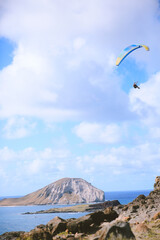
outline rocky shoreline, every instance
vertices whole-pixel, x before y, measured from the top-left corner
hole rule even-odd
[[[52,208],[47,210],[42,210],[34,212],[28,212],[22,214],[35,214],[58,213],[67,213],[84,212],[93,212],[99,210],[103,210],[108,207],[111,207],[121,205],[119,201],[118,200],[114,200],[112,201],[106,201],[102,203],[92,204],[86,204],[78,205],[67,207],[56,208]]]
[[[40,225],[35,228],[29,232],[13,232],[5,233],[0,236],[0,240],[68,240],[130,240],[159,240],[160,238],[160,177],[156,177],[156,181],[154,185],[154,191],[150,192],[149,196],[140,195],[133,201],[126,205],[121,205],[106,207],[99,209],[98,205],[94,209],[94,211],[82,217],[78,218],[64,219],[56,217],[50,221],[45,225]]]

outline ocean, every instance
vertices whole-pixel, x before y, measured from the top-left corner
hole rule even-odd
[[[35,206],[28,206],[4,207],[0,207],[0,235],[4,233],[4,232],[15,231],[29,231],[39,224],[45,224],[56,216],[58,216],[65,219],[72,218],[77,218],[87,214],[89,212],[79,213],[60,213],[40,214],[36,214],[24,215],[21,213],[30,212],[34,212],[40,210],[44,210],[52,208],[64,207],[69,205],[40,205],[42,206],[37,205]],[[150,192],[151,190],[140,190],[138,191],[129,191],[109,192],[105,192],[105,200],[118,200],[122,204],[126,204],[132,201],[138,196],[143,193],[146,197]],[[0,199],[4,198],[5,197],[0,197]]]

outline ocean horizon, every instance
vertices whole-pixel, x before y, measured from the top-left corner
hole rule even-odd
[[[65,219],[72,218],[77,218],[85,215],[89,213],[88,212],[78,213],[59,213],[39,214],[23,215],[23,213],[28,212],[33,212],[41,210],[46,210],[52,208],[59,208],[63,206],[69,206],[67,205],[61,205],[56,204],[52,205],[43,205],[21,206],[15,206],[0,207],[0,235],[6,232],[15,231],[29,231],[39,224],[45,224],[56,216],[58,216]],[[127,204],[132,201],[138,196],[143,193],[146,197],[152,190],[136,190],[134,191],[111,191],[109,192],[105,191],[105,201],[112,200],[117,200],[122,204]],[[14,197],[21,197],[19,196],[0,196],[0,200],[7,197],[7,198]]]

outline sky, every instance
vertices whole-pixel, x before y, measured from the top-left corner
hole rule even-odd
[[[94,186],[105,191],[119,191],[152,189],[156,176],[160,174],[160,72],[160,5],[158,0],[111,0],[13,0],[0,1],[0,196],[11,196],[24,195],[30,193],[64,177],[83,178]],[[123,61],[119,67],[115,66],[116,59],[122,50],[132,44],[144,44],[150,47],[150,51],[140,48],[133,52]],[[140,89],[136,89],[132,87],[134,81],[138,81]]]

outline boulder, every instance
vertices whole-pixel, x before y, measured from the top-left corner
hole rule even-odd
[[[105,217],[105,215],[103,211],[97,211],[95,212],[90,214],[92,221],[94,225],[100,225],[100,223],[102,223],[104,221]]]
[[[118,216],[117,212],[114,210],[113,211],[113,207],[108,207],[110,208],[107,208],[103,211],[104,215],[104,220],[108,222],[110,222],[116,219]]]
[[[79,218],[68,222],[67,224],[67,228],[69,232],[74,233],[86,233],[90,232],[91,228],[91,224],[93,223],[93,220],[90,214],[83,216]]]
[[[120,221],[122,222],[115,222],[106,227],[103,232],[99,239],[100,240],[135,240],[135,237],[132,231],[131,230],[130,226],[128,222],[124,222]]]
[[[76,232],[81,233],[89,233],[97,231],[97,227],[99,227],[102,222],[107,221],[105,222],[110,222],[114,220],[118,217],[118,214],[114,211],[112,207],[108,207],[110,208],[107,208],[103,211],[97,211],[84,216],[77,219],[73,219],[73,220],[67,222],[67,228],[69,232],[76,233]]]
[[[48,227],[48,225],[52,226],[52,227],[61,222],[66,222],[66,220],[64,220],[64,219],[57,216],[55,217],[48,222],[47,225]]]
[[[52,235],[53,236],[57,235],[58,233],[63,232],[66,230],[67,222],[63,219],[59,217],[56,217],[54,218],[47,223],[46,228]]]

